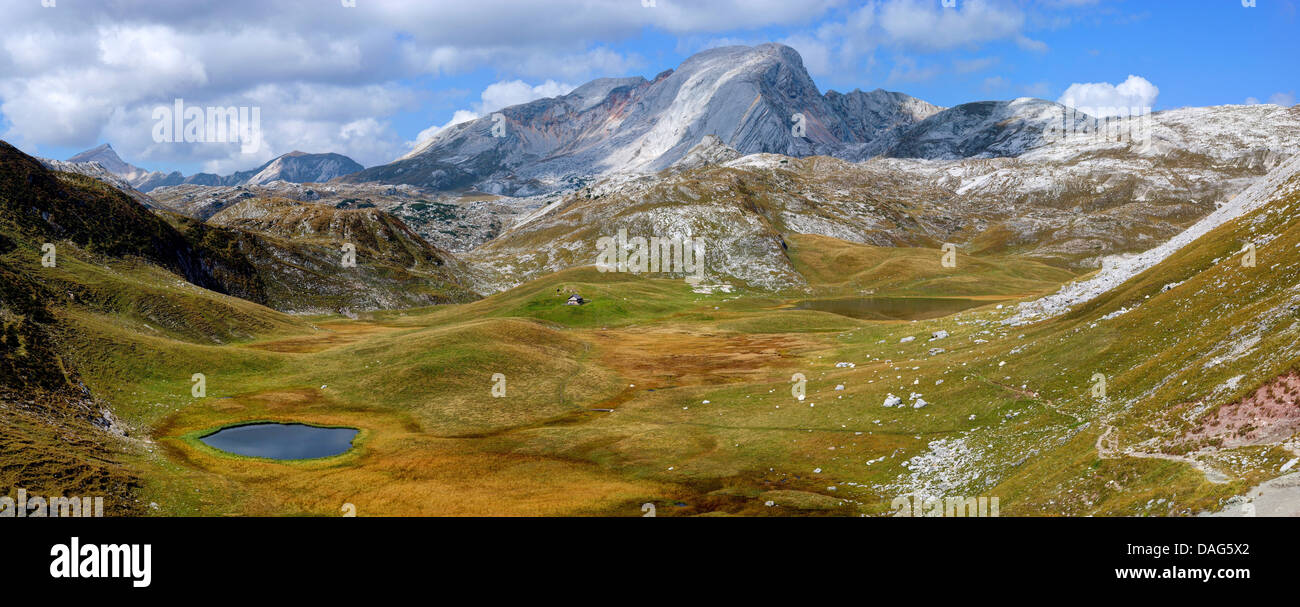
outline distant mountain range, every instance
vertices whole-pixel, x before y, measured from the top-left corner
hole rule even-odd
[[[1081,147],[1052,138],[1054,127],[1084,132],[1096,119],[1051,101],[1031,98],[970,102],[946,109],[896,91],[819,92],[794,48],[771,42],[753,47],[737,46],[710,49],[691,56],[678,67],[653,77],[600,78],[559,96],[508,107],[486,116],[448,127],[393,162],[367,169],[343,155],[291,152],[257,168],[228,175],[150,172],[126,163],[106,144],[68,159],[75,164],[96,163],[142,192],[173,185],[229,186],[262,185],[277,180],[292,183],[344,182],[407,185],[438,191],[476,191],[519,197],[573,190],[603,176],[619,173],[649,174],[674,166],[707,137],[740,154],[773,153],[795,158],[822,155],[857,163],[875,157],[948,161],[1078,152]],[[1144,154],[1164,154],[1177,149],[1253,146],[1234,154],[1254,153],[1261,141],[1212,140],[1214,135],[1232,129],[1213,121],[1187,132],[1165,128],[1157,112],[1151,122],[1158,140]],[[1264,142],[1270,151],[1288,138]]]
[[[159,171],[151,172],[127,163],[120,158],[110,144],[104,144],[69,158],[66,162],[78,165],[97,163],[106,171],[120,178],[137,190],[147,193],[159,187],[187,184],[217,186],[262,185],[276,180],[295,183],[308,183],[323,182],[365,169],[362,165],[345,156],[333,153],[313,154],[295,151],[280,156],[254,169],[223,176],[209,173],[199,173],[188,177],[179,172],[164,173]],[[85,174],[93,174],[93,169],[87,167],[79,171]],[[70,170],[76,167],[65,167],[60,170]]]
[[[122,186],[106,187],[103,177],[64,169],[69,165],[103,168],[98,158],[89,162],[37,161],[0,140],[0,237],[28,239],[34,242],[70,242],[110,257],[140,257],[198,286],[284,311],[299,313],[334,313],[468,301],[479,297],[463,284],[464,265],[448,252],[431,245],[394,216],[375,208],[345,209],[299,202],[277,197],[242,199],[208,222],[174,212],[169,205],[149,204],[120,192]],[[342,244],[350,243],[361,262],[350,268],[338,266]],[[152,203],[152,197],[136,192]]]
[[[587,176],[619,172],[655,172],[675,163],[709,134],[742,154],[776,153],[794,157],[825,155],[857,162],[877,155],[947,159],[1014,155],[1047,142],[1043,136],[1051,120],[1063,121],[1063,106],[1039,99],[979,102],[946,109],[901,93],[882,90],[820,93],[795,49],[772,43],[752,47],[736,46],[704,50],[651,80],[640,78],[596,79],[563,96],[537,100],[447,128],[396,161],[347,176],[344,181],[398,183],[446,189],[469,187],[492,193],[527,195],[560,189]]]

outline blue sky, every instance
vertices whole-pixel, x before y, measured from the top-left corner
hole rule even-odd
[[[1297,0],[1257,0],[1253,8],[1235,0],[957,0],[951,9],[940,0],[653,0],[544,0],[479,0],[473,3],[408,0],[356,0],[355,8],[330,0],[230,0],[218,3],[190,2],[59,0],[44,8],[39,0],[0,0],[13,25],[0,32],[0,137],[30,153],[57,158],[109,141],[126,161],[150,169],[231,173],[293,150],[344,153],[369,166],[391,160],[447,124],[538,97],[560,94],[595,77],[637,75],[650,77],[706,47],[778,41],[795,47],[822,91],[883,88],[902,91],[940,105],[1025,96],[1096,103],[1114,99],[1161,109],[1247,102],[1294,104],[1300,81]],[[264,142],[255,153],[244,153],[237,144],[156,142],[152,110],[178,98],[195,105],[260,107]]]

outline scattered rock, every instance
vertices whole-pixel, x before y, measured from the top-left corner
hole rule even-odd
[[[765,492],[758,497],[765,500],[765,505],[777,505],[798,510],[818,511],[831,510],[841,507],[844,502],[840,499],[815,493],[795,490],[775,490]]]

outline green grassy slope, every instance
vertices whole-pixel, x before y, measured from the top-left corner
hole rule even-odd
[[[795,268],[807,281],[814,293],[822,295],[873,293],[897,296],[1021,296],[1049,290],[1074,276],[1072,272],[1031,259],[1008,256],[971,256],[957,253],[950,268],[942,266],[943,252],[938,249],[868,246],[818,235],[798,234],[787,238],[789,256]]]
[[[89,351],[73,345],[89,335],[80,328],[100,329],[132,335],[150,334],[187,344],[228,342],[263,334],[307,331],[305,324],[240,298],[223,295],[196,284],[254,299],[261,295],[261,286],[241,260],[190,243],[138,203],[110,187],[82,176],[50,173],[33,160],[0,141],[0,316],[3,350],[0,360],[0,424],[5,425],[0,437],[0,484],[8,495],[20,487],[36,495],[104,495],[109,513],[141,512],[134,495],[140,484],[139,475],[121,462],[121,450],[132,448],[134,435],[104,393],[86,384],[81,353]],[[55,266],[47,267],[41,263],[44,243],[56,245]],[[92,320],[79,326],[76,318]]]
[[[52,412],[3,416],[24,442],[49,452],[38,468],[19,456],[0,459],[0,470],[25,484],[47,482],[60,467],[107,460],[78,487],[113,483],[163,514],[336,514],[345,501],[366,514],[640,514],[641,503],[655,502],[661,515],[717,513],[751,515],[886,514],[893,499],[902,495],[999,497],[1002,515],[1181,515],[1219,508],[1225,499],[1279,473],[1295,455],[1296,390],[1283,381],[1299,362],[1300,195],[1288,192],[1260,210],[1223,225],[1132,280],[1068,313],[1027,327],[1004,324],[1014,306],[992,303],[947,317],[913,322],[870,322],[787,306],[797,298],[854,294],[1028,298],[1072,277],[1068,272],[1013,255],[961,255],[956,268],[943,268],[935,249],[867,247],[824,237],[789,235],[785,255],[810,288],[778,295],[749,290],[698,292],[679,278],[597,272],[592,266],[569,268],[469,304],[375,312],[358,320],[293,318],[245,301],[192,286],[156,263],[96,253],[98,244],[69,241],[56,268],[39,267],[39,225],[14,221],[0,244],[0,270],[5,271],[6,385],[14,390],[89,391],[136,442],[103,438],[88,446],[64,445],[38,427]],[[194,444],[197,433],[235,422],[270,419],[358,427],[356,450],[316,462],[275,463],[228,456]],[[1237,253],[1245,242],[1256,243],[1257,266],[1243,268]],[[208,396],[190,395],[192,373],[207,376]],[[1211,421],[1245,412],[1250,423],[1221,428]],[[53,426],[82,438],[100,436],[69,423]],[[791,393],[795,374],[807,381],[802,401]],[[1092,394],[1096,373],[1106,377],[1105,396]],[[499,372],[506,380],[506,396],[491,394]],[[563,305],[572,292],[591,301],[583,306]],[[907,406],[883,407],[891,393]],[[78,415],[70,400],[57,415]],[[97,424],[93,406],[82,424]]]
[[[1186,441],[1209,417],[1270,385],[1297,365],[1297,303],[1294,287],[1300,267],[1300,230],[1293,211],[1299,200],[1290,193],[1260,211],[1224,225],[1135,279],[1066,315],[1027,328],[1002,325],[1011,310],[988,307],[947,318],[911,323],[855,323],[848,320],[830,336],[790,344],[807,348],[735,383],[719,372],[701,384],[637,390],[613,414],[585,424],[526,429],[515,435],[528,452],[575,455],[633,475],[684,484],[702,492],[753,495],[765,487],[794,487],[844,500],[843,507],[870,513],[883,513],[892,499],[902,494],[999,496],[1004,514],[1188,514],[1219,507],[1224,499],[1276,474],[1294,455],[1283,440],[1221,449],[1222,439],[1190,454]],[[781,331],[789,319],[744,299],[691,300],[694,307],[673,315],[622,311],[627,319],[654,320],[654,328],[710,337],[715,357],[754,335]],[[582,327],[580,312],[540,304],[554,282],[543,280],[477,304]],[[641,365],[612,364],[625,376],[655,368],[686,377],[700,360],[679,354],[677,338],[665,333],[637,352]],[[980,284],[1015,287],[1026,274],[1024,266],[982,267],[989,277]],[[887,393],[907,399],[913,391],[930,404],[923,408],[884,408]],[[1245,242],[1257,242],[1259,265],[1244,269],[1235,254]],[[802,372],[809,381],[806,401],[789,396],[791,372]],[[1273,412],[1272,424],[1291,437],[1291,414]],[[635,346],[637,326],[631,326],[610,349]],[[1098,373],[1107,377],[1106,397],[1097,399],[1089,392]],[[1109,431],[1117,445],[1098,451],[1097,440]],[[635,299],[644,310],[657,300],[643,291]],[[726,507],[753,514],[765,509],[733,504]],[[939,328],[951,333],[945,340],[927,340]],[[919,275],[894,284],[939,280]],[[854,368],[836,368],[840,361],[855,362]],[[619,327],[616,317],[600,324]],[[719,365],[744,365],[728,358]]]

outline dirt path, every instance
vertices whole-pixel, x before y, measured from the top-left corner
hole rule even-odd
[[[1232,480],[1228,476],[1196,459],[1180,456],[1161,453],[1144,452],[1127,449],[1120,451],[1111,448],[1106,445],[1107,440],[1116,428],[1112,426],[1106,426],[1106,431],[1097,439],[1096,448],[1101,459],[1117,459],[1123,457],[1130,457],[1167,460],[1185,463],[1202,472],[1205,476],[1207,481],[1217,484],[1223,484]]]

